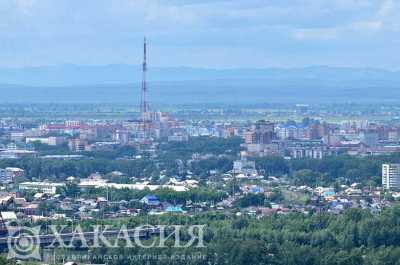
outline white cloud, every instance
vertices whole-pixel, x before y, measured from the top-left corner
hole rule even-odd
[[[334,26],[324,27],[320,27],[316,26],[308,28],[301,28],[293,30],[291,34],[294,39],[301,40],[321,40],[344,39],[356,39],[362,37],[370,37],[387,30],[392,30],[396,28],[396,25],[399,25],[399,19],[395,12],[398,7],[393,0],[376,1],[348,0],[350,1],[340,0],[330,2],[336,6],[336,11],[344,9],[358,11],[353,14],[351,19],[345,23],[338,23]],[[360,11],[364,8],[364,12]]]
[[[87,53],[87,57],[118,62],[120,57],[114,60],[119,52],[122,56],[137,49],[132,46],[138,41],[138,46],[143,35],[148,35],[162,54],[171,46],[189,50],[194,47],[203,49],[232,48],[250,47],[269,50],[273,49],[278,53],[283,49],[289,49],[291,53],[298,53],[298,41],[302,41],[305,47],[319,41],[318,47],[322,49],[323,45],[341,42],[342,48],[368,38],[370,44],[385,38],[398,39],[391,31],[400,30],[400,0],[213,0],[52,0],[0,0],[0,57],[21,60],[23,54],[29,59],[30,53],[36,55],[39,60],[45,56],[56,63],[60,61],[70,61],[78,52]],[[22,44],[27,47],[24,51],[16,49]],[[45,43],[47,48],[42,49]]]
[[[292,33],[292,37],[299,40],[330,40],[335,39],[338,37],[338,33],[339,33],[337,28],[322,28],[318,29],[300,29],[296,30]]]
[[[351,28],[355,30],[369,31],[373,32],[378,31],[383,28],[383,21],[376,20],[373,20],[369,21],[357,21],[353,23],[352,22]]]
[[[395,4],[393,0],[384,0],[381,7],[378,12],[378,16],[383,17],[385,17],[389,15],[392,15],[395,10]]]

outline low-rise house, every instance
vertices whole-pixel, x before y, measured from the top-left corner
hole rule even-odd
[[[23,207],[27,205],[27,200],[25,198],[21,197],[15,197],[14,200],[15,206],[18,207]]]
[[[344,193],[349,196],[360,196],[362,195],[362,191],[359,189],[349,188],[345,190]]]
[[[9,195],[5,195],[7,196],[0,197],[0,209],[6,210],[7,209],[13,209],[15,206],[14,197]]]
[[[3,169],[0,169],[0,183],[7,184],[15,182],[15,179],[19,177],[23,177],[25,175],[25,171],[23,169],[14,167],[7,167]]]
[[[4,211],[0,213],[2,221],[5,223],[15,221],[17,221],[17,216],[15,212],[11,211]]]
[[[96,199],[97,207],[100,208],[104,208],[106,205],[107,207],[108,201],[106,198],[103,197],[99,197]]]
[[[170,213],[183,213],[185,212],[182,208],[181,206],[173,206],[171,205],[165,208],[165,212]]]
[[[38,212],[38,210],[39,204],[35,203],[31,203],[33,204],[30,204],[24,207],[23,210],[26,215],[33,215]]]
[[[33,197],[33,200],[37,201],[42,200],[46,200],[48,197],[49,196],[45,193],[35,193]]]
[[[161,203],[160,202],[158,199],[155,195],[147,195],[141,199],[140,202],[141,202],[147,205],[152,206],[157,206]]]
[[[65,185],[64,183],[60,183],[42,182],[24,182],[19,184],[19,189],[22,191],[33,191],[41,193],[49,194],[54,195],[52,194],[56,194],[57,188],[64,187]]]

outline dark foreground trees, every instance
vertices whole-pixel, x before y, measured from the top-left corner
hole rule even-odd
[[[325,213],[308,215],[294,213],[286,215],[277,214],[259,219],[246,216],[236,216],[224,213],[210,212],[189,217],[184,215],[142,216],[136,217],[127,223],[137,225],[145,222],[153,225],[160,224],[205,224],[204,238],[205,248],[194,247],[182,248],[165,247],[161,248],[116,248],[93,250],[93,254],[122,255],[122,259],[106,261],[110,264],[120,265],[125,264],[205,264],[231,264],[236,265],[259,264],[292,265],[393,265],[400,264],[400,207],[389,208],[377,215],[373,215],[367,211],[352,208],[341,215],[334,215]],[[181,237],[184,243],[189,239],[184,231]],[[138,262],[139,256],[146,260]],[[97,263],[104,262],[97,259]]]

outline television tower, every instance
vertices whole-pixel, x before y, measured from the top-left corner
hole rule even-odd
[[[142,76],[141,96],[140,107],[141,119],[143,134],[144,138],[147,138],[149,135],[150,116],[149,109],[149,104],[147,101],[147,82],[146,78],[147,68],[147,47],[146,38],[144,38],[143,55]]]

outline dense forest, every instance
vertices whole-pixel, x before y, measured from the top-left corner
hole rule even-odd
[[[400,264],[400,206],[384,210],[380,215],[373,215],[367,211],[356,209],[348,209],[343,215],[334,215],[326,213],[317,213],[306,215],[293,213],[288,215],[276,214],[258,219],[252,217],[227,215],[223,213],[205,213],[189,217],[180,215],[171,215],[143,217],[137,217],[126,220],[116,221],[104,220],[103,223],[117,227],[124,223],[134,227],[146,222],[150,224],[207,224],[204,234],[205,248],[174,248],[170,247],[160,248],[129,248],[93,249],[92,254],[122,255],[123,259],[106,261],[110,264],[120,265],[125,264],[136,264],[137,261],[127,258],[136,255],[151,255],[148,257],[166,257],[166,259],[149,259],[149,264],[225,264],[244,265],[253,264],[294,265],[393,265]],[[169,260],[170,255],[183,255],[186,259]],[[201,259],[190,259],[186,257],[200,254]],[[184,232],[180,235],[184,242],[187,238]],[[96,260],[98,264],[103,260]]]

